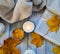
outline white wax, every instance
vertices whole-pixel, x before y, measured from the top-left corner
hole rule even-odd
[[[34,54],[36,53],[32,50],[26,50],[24,54]]]
[[[24,23],[23,26],[23,30],[28,33],[29,33],[33,31],[35,26],[33,25],[35,24],[30,21],[28,21]]]

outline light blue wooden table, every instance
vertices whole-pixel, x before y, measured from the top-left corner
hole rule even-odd
[[[21,28],[22,30],[22,26],[25,21],[30,20],[34,22],[35,24],[36,25],[37,25],[40,18],[40,17],[41,16],[37,17],[39,15],[34,14],[34,16],[29,18],[30,19],[26,19],[22,21],[12,24],[9,24],[0,19],[0,22],[6,23],[4,24],[8,27],[6,27],[6,33],[8,34],[4,34],[7,36],[10,37],[13,35],[11,34],[13,29],[19,27],[17,28]],[[30,44],[31,37],[29,36],[28,35],[29,38],[28,43],[29,41],[29,45],[28,48],[33,50],[37,53],[35,54],[53,54],[52,49],[52,48],[54,45],[46,40],[45,40],[43,45],[39,48],[36,48],[34,45]],[[19,48],[21,52],[21,54],[25,54],[24,53],[27,49],[27,38],[25,33],[25,38],[24,38],[22,43],[16,47]]]

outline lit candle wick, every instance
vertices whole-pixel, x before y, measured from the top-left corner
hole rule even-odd
[[[32,28],[28,25],[26,26],[27,30],[30,30]]]

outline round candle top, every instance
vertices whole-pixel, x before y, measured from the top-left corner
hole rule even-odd
[[[32,50],[26,50],[24,54],[34,54],[36,53]]]
[[[33,25],[35,24],[30,21],[28,21],[24,23],[23,26],[23,30],[28,33],[29,33],[33,31],[35,26]]]

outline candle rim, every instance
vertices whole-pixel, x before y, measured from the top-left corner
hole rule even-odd
[[[31,49],[27,49],[25,52],[25,54],[29,51],[30,53],[31,51],[35,54],[35,51]]]
[[[23,28],[24,32],[29,33],[33,32],[35,29],[35,23],[32,21],[28,21],[30,20],[26,21],[23,23],[23,27],[26,22],[28,22],[32,23],[34,27],[32,31],[30,32],[25,31],[24,28]]]

